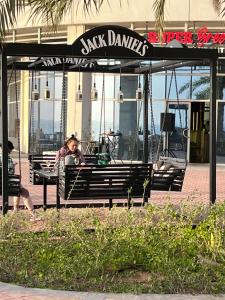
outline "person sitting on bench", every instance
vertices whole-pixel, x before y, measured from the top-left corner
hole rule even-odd
[[[41,219],[36,216],[36,213],[34,209],[33,204],[30,197],[29,191],[21,185],[20,188],[20,196],[14,196],[13,199],[13,208],[14,212],[17,212],[19,208],[20,198],[22,197],[24,201],[24,204],[28,210],[31,216],[30,219],[30,221],[37,221]],[[10,154],[14,148],[14,146],[12,142],[10,141],[8,141],[8,174],[10,175],[14,175],[15,173],[15,164],[10,156]],[[2,165],[2,156],[0,152],[0,165]]]
[[[77,162],[76,164],[85,165],[85,159],[82,153],[78,148],[79,142],[77,138],[73,135],[71,135],[71,137],[67,139],[63,147],[59,150],[58,151],[56,155],[56,166],[58,165],[60,160],[64,158],[68,158],[68,162],[69,162],[69,158],[72,158],[72,155]],[[66,161],[65,159],[65,164],[67,164]]]

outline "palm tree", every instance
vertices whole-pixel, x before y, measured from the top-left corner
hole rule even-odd
[[[155,0],[153,4],[153,8],[156,22],[155,23],[156,30],[159,32],[159,36],[162,36],[162,33],[164,28],[164,24],[165,8],[166,0]],[[225,7],[220,13],[221,8],[221,4],[225,1],[223,0],[211,0],[214,8],[218,14],[221,13],[224,17],[225,13]]]
[[[3,39],[8,29],[16,24],[17,19],[20,13],[23,12],[27,6],[31,12],[31,18],[34,19],[41,18],[42,22],[44,22],[49,25],[55,30],[57,26],[60,22],[65,14],[70,10],[72,6],[73,0],[0,0],[0,39]],[[154,0],[153,4],[153,8],[155,16],[156,23],[156,30],[162,33],[164,26],[164,22],[165,8],[166,0]],[[89,13],[93,8],[98,13],[104,1],[109,2],[106,0],[74,0],[77,7],[81,4],[85,13]],[[225,1],[223,0],[211,0],[215,9],[219,13],[221,8],[221,4]],[[221,12],[222,15],[225,15],[225,7]],[[121,6],[122,1],[119,0]]]
[[[8,29],[16,24],[19,14],[23,12],[27,8],[29,8],[32,20],[39,18],[44,22],[49,25],[55,30],[57,26],[60,22],[65,14],[70,10],[72,6],[73,0],[0,0],[0,40],[3,40]],[[77,9],[81,4],[85,13],[90,13],[94,9],[97,13],[105,0],[76,0],[75,3]]]

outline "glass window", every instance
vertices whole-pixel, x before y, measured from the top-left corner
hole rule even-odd
[[[161,74],[153,74],[152,77],[152,95],[153,99],[164,99],[165,97],[165,78],[164,73],[159,73]]]
[[[114,97],[114,83],[115,77],[116,76],[112,75],[105,74],[103,79],[103,74],[97,74],[93,75],[92,81],[96,83],[96,87],[98,92],[98,98],[102,98],[103,81],[104,79],[104,81],[105,89],[104,87],[105,98],[109,99],[113,99]]]
[[[221,102],[218,102],[218,108],[217,127],[217,163],[224,163],[225,161],[225,103]]]
[[[177,72],[173,73],[169,73],[167,76],[167,78],[166,87],[167,87],[166,92],[167,98],[171,100],[174,100],[178,98],[179,100],[183,100],[190,99],[190,76],[177,75]]]
[[[65,132],[66,126],[67,106],[67,102],[65,98],[65,106],[64,115],[61,123],[62,99],[62,89],[63,85],[62,78],[62,72],[53,73],[49,72],[43,72],[37,77],[36,75],[36,82],[38,83],[40,96],[39,101],[32,100],[33,113],[31,111],[30,130],[30,152],[38,153],[42,153],[43,151],[56,150],[60,147],[64,138],[62,133]],[[48,79],[48,87],[49,87],[51,96],[49,100],[44,100],[44,95],[43,91],[46,86],[46,82]],[[65,97],[67,97],[67,77],[65,77],[64,88]],[[33,75],[33,81],[30,77],[30,89],[32,86],[32,80],[34,87],[35,78]],[[56,77],[53,76],[57,73]]]
[[[219,75],[221,76],[217,76],[217,99],[225,99],[225,76]]]
[[[20,107],[21,89],[20,91],[21,81],[20,72],[18,71],[8,71],[8,131],[9,139],[10,137],[13,141],[13,138],[18,138],[20,133],[19,131],[20,127]],[[18,144],[19,143],[15,142],[14,143],[15,148],[18,148]]]
[[[19,134],[19,130],[20,120],[19,115],[20,117],[20,103],[16,104],[16,102],[12,103],[9,103],[8,106],[8,134],[10,138],[18,138]],[[17,108],[18,110],[18,116],[17,113]],[[19,105],[18,106],[18,107],[15,106]]]
[[[192,80],[192,99],[195,100],[200,100],[209,99],[210,95],[210,77],[208,76],[194,76]]]

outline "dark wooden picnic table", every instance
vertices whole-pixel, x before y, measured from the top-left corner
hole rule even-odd
[[[47,170],[42,169],[38,170],[34,170],[34,173],[43,178],[43,209],[46,210],[47,206],[47,186],[51,184],[52,186],[55,182],[56,188],[56,208],[60,208],[60,199],[58,195],[58,170]]]

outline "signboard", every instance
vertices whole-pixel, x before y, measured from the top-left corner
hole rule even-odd
[[[74,57],[59,57],[37,58],[43,67],[58,67],[62,65],[72,68],[73,67],[80,71],[87,69],[97,70],[98,67],[94,57],[111,58],[140,58],[149,57],[151,54],[151,50],[153,47],[145,38],[136,32],[124,27],[115,25],[109,25],[105,26],[100,26],[92,29],[86,32],[77,39],[71,46]],[[93,60],[89,58],[93,56]],[[105,67],[101,66],[102,70]]]
[[[214,44],[221,45],[225,43],[225,33],[213,33],[209,32],[207,27],[201,27],[197,32],[197,34],[188,31],[186,32],[179,32],[181,31],[173,32],[163,32],[162,41],[162,43],[166,43],[167,44],[173,40],[175,39],[181,43],[182,44],[194,44],[196,43],[198,47],[203,47],[204,45],[209,43]],[[154,44],[155,43],[160,43],[160,39],[157,33],[155,32],[148,32],[147,35],[147,39],[150,43]]]
[[[115,25],[109,25],[105,26],[100,26],[92,29],[86,32],[82,35],[74,42],[72,46],[76,54],[84,56],[98,56],[115,58],[117,57],[134,58],[149,57],[151,53],[152,46],[145,38],[134,31],[124,27]]]

